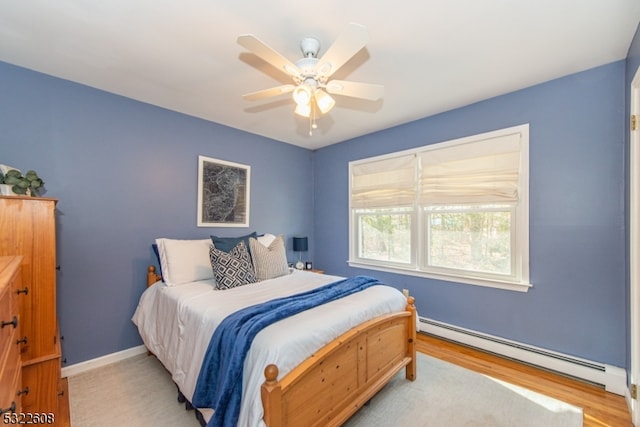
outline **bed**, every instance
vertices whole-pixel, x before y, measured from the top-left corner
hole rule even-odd
[[[392,287],[377,284],[358,292],[280,320],[257,334],[244,360],[242,378],[242,398],[237,426],[321,426],[340,425],[368,401],[394,376],[404,368],[408,381],[416,378],[415,352],[416,316],[413,300]],[[211,253],[211,241],[172,241],[174,264],[160,258],[161,276],[154,265],[147,268],[147,287],[141,297],[133,319],[149,352],[155,355],[170,373],[181,394],[191,403],[197,388],[200,369],[212,335],[222,320],[241,309],[281,297],[294,295],[340,281],[341,277],[287,268],[285,273],[243,286],[220,289],[221,276],[209,277],[205,268],[207,259],[209,270],[216,270]],[[209,408],[197,408],[202,423],[209,421],[215,412]],[[175,267],[185,262],[199,264],[186,273]],[[178,284],[166,280],[167,274],[182,281]],[[254,265],[259,257],[252,252]],[[209,252],[208,258],[202,255],[202,251]],[[192,246],[186,251],[182,244]]]

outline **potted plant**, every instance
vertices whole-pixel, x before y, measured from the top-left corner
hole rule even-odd
[[[0,184],[4,184],[11,187],[11,191],[15,194],[22,195],[27,195],[38,196],[40,191],[44,184],[44,181],[39,177],[35,171],[30,170],[23,176],[19,170],[15,169],[12,169],[0,176]]]

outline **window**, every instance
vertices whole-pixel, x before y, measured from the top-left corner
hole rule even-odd
[[[373,260],[383,263],[395,263],[407,265],[411,265],[411,226],[413,213],[411,208],[397,209],[361,209],[356,211],[359,238],[358,245],[358,253],[361,258]]]
[[[455,206],[434,207],[425,209],[425,226],[428,238],[424,249],[427,257],[425,264],[433,269],[437,269],[466,272],[474,272],[478,274],[499,275],[506,277],[511,276],[514,269],[512,263],[512,241],[514,241],[514,230],[512,218],[515,216],[513,207],[506,205],[494,205],[472,206],[459,205]]]
[[[453,281],[512,289],[525,290],[529,287],[528,264],[528,124],[516,127],[432,145],[379,157],[350,162],[350,265],[443,279]]]

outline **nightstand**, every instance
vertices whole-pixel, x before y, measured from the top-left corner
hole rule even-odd
[[[324,274],[324,270],[314,269],[310,269],[305,271],[308,271],[319,274]]]

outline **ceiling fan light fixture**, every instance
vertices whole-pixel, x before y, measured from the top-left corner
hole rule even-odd
[[[308,106],[311,100],[313,94],[311,88],[306,84],[300,84],[294,89],[293,94],[293,98],[296,103],[299,107],[304,106]]]
[[[315,97],[318,108],[322,114],[328,113],[335,105],[335,100],[328,94],[319,88],[315,93]]]
[[[310,104],[302,105],[298,104],[295,109],[294,112],[299,115],[306,118],[309,118],[311,114],[311,106]]]
[[[330,80],[331,76],[354,56],[364,48],[369,39],[366,27],[351,22],[344,31],[339,35],[322,56],[318,57],[320,46],[319,39],[312,37],[304,37],[299,45],[304,56],[293,63],[252,34],[238,36],[238,43],[266,62],[283,71],[292,79],[294,83],[243,95],[246,100],[256,100],[291,92],[292,98],[296,104],[295,113],[309,120],[309,136],[317,128],[316,119],[332,110],[336,103],[332,95],[336,94],[341,96],[376,101],[383,96],[383,86],[365,83],[337,80]]]

